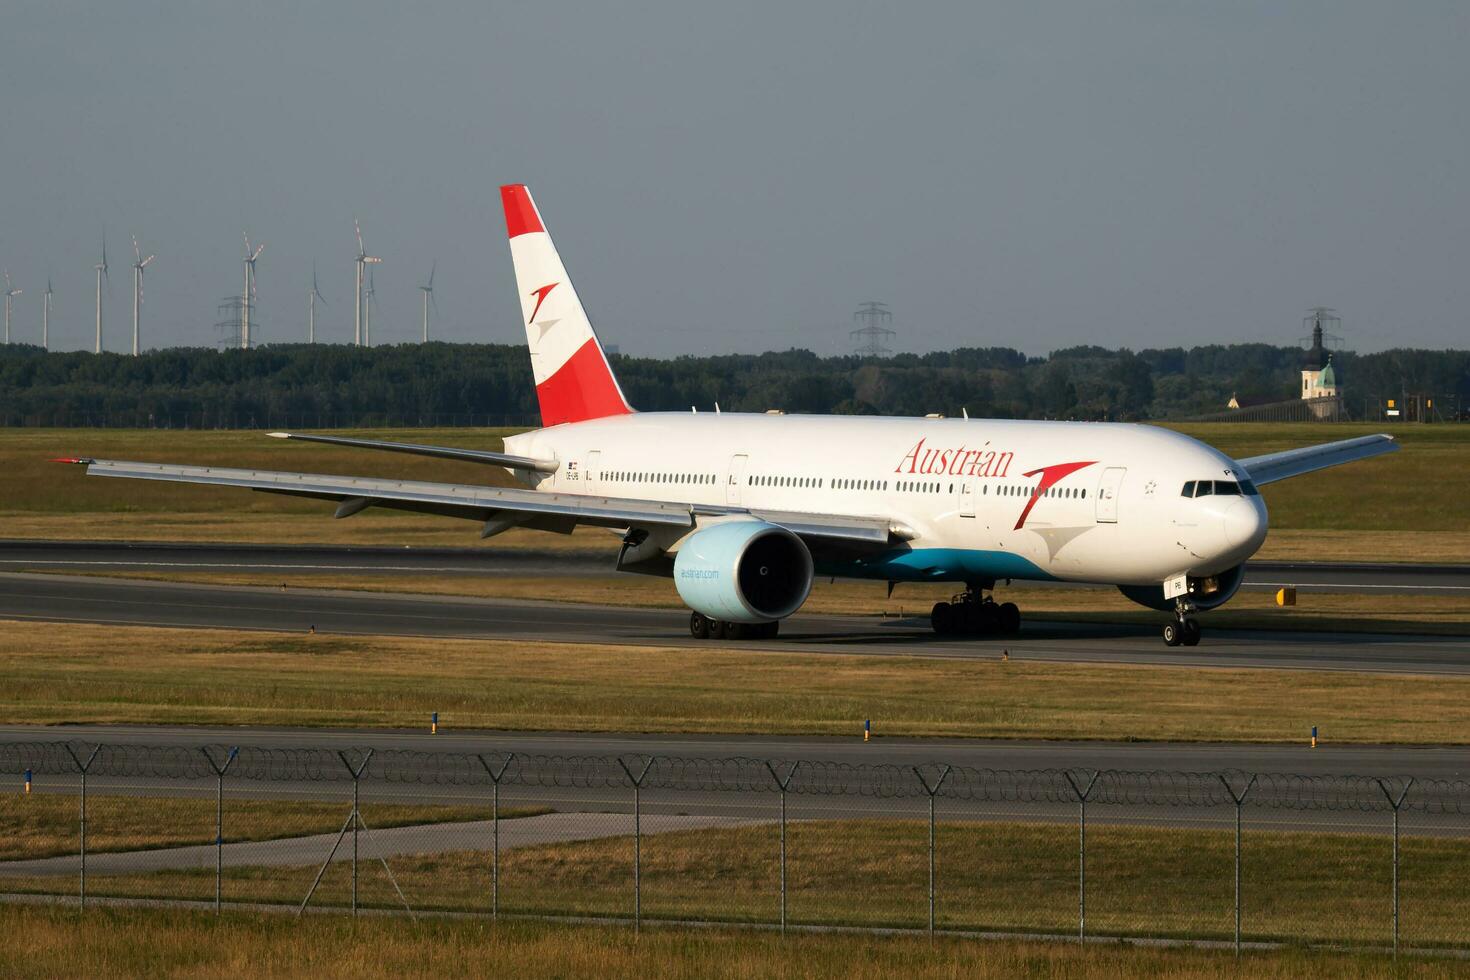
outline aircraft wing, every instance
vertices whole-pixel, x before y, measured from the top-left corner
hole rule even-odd
[[[761,511],[732,507],[589,495],[551,493],[522,489],[343,476],[81,458],[58,460],[86,465],[88,475],[246,488],[257,491],[338,501],[337,517],[346,517],[372,506],[478,520],[499,530],[518,526],[569,533],[577,524],[613,528],[654,527],[695,528],[699,517],[743,515],[783,525],[813,545],[827,544],[876,550],[905,537],[909,532],[881,518]]]
[[[1261,485],[1346,463],[1397,451],[1399,447],[1392,436],[1384,434],[1366,436],[1237,460],[1236,462],[1246,470],[1254,483]]]
[[[495,452],[333,436],[310,435],[285,432],[270,432],[270,436],[275,438],[395,452],[495,465],[510,469],[546,473],[554,473],[558,468],[558,461],[536,459]]]

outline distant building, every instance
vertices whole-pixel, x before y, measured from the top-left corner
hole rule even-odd
[[[1311,409],[1318,418],[1335,417],[1340,411],[1341,393],[1336,371],[1333,366],[1331,356],[1324,347],[1323,329],[1319,318],[1313,325],[1311,346],[1307,351],[1301,372],[1302,384],[1300,395],[1301,399],[1313,402]]]

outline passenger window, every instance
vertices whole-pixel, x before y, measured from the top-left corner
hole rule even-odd
[[[1183,486],[1181,496],[1188,498],[1191,498],[1195,496],[1196,481],[1187,481]]]

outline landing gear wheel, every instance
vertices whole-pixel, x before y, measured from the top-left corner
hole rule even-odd
[[[1197,646],[1202,636],[1202,631],[1197,619],[1187,618],[1181,622],[1181,641],[1184,646]]]
[[[692,612],[690,619],[690,632],[693,637],[697,639],[704,640],[710,638],[711,628],[711,623],[709,619],[699,612]]]
[[[931,626],[934,632],[939,635],[949,635],[955,632],[957,627],[955,606],[946,602],[939,602],[934,605],[931,611]]]
[[[729,629],[731,624],[724,621],[710,619],[709,622],[709,638],[715,640],[724,640],[730,638],[730,634]]]
[[[1018,631],[1020,623],[1020,611],[1016,604],[1009,602],[1000,604],[998,608],[1000,631],[1006,634],[1011,634]]]
[[[1181,625],[1177,622],[1172,622],[1167,624],[1163,627],[1162,634],[1166,645],[1170,647],[1178,647],[1183,641],[1183,631]]]

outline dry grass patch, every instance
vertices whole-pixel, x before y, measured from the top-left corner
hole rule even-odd
[[[1392,941],[1388,840],[1382,835],[1250,831],[1245,840],[1243,933],[1247,940],[1381,944]],[[1088,930],[1102,935],[1228,940],[1233,930],[1233,835],[1230,831],[1113,826],[1095,822],[1088,828]],[[973,823],[941,819],[936,838],[936,919],[941,929],[1067,934],[1076,929],[1076,831],[1074,823]],[[927,914],[927,824],[919,819],[796,822],[788,827],[788,913],[791,922],[805,925],[924,928]],[[642,911],[650,919],[768,924],[779,919],[778,837],[775,825],[661,834],[650,815],[642,848]],[[633,914],[632,840],[617,838],[503,851],[500,866],[500,909],[510,914],[623,917]],[[1405,836],[1401,851],[1401,938],[1410,945],[1438,946],[1466,944],[1464,875],[1470,864],[1464,839]],[[417,911],[482,911],[487,907],[488,850],[400,856],[389,860],[398,886]],[[222,889],[227,902],[299,904],[316,866],[228,868]],[[213,882],[212,869],[96,877],[89,884],[98,897],[167,898]],[[380,867],[369,863],[359,875],[359,900],[370,908],[402,908],[398,893]],[[350,905],[351,870],[338,864],[325,875],[312,901],[321,907]],[[75,882],[56,879],[5,879],[8,891],[66,892]],[[915,817],[923,805],[908,801]]]
[[[92,792],[88,794],[88,852],[112,852],[215,843],[216,801],[211,798],[143,797]],[[40,792],[27,795],[8,792],[0,796],[0,860],[19,860],[74,854],[78,847],[79,800],[73,796]],[[338,832],[350,809],[349,803],[294,800],[241,800],[226,798],[224,816],[224,841],[229,843]],[[484,807],[364,803],[360,809],[368,826],[383,828],[486,819]],[[504,820],[548,811],[543,809],[505,808],[500,815]]]
[[[1470,738],[1470,678],[1337,672],[1213,669],[981,661],[899,656],[876,657],[759,652],[720,644],[678,648],[171,629],[8,622],[0,625],[0,667],[8,681],[0,692],[0,717],[9,723],[105,722],[420,727],[434,710],[447,727],[592,731],[852,733],[869,717],[879,735],[1094,739],[1290,741],[1317,724],[1326,739],[1345,742],[1463,742]]]
[[[1168,977],[1180,980],[1220,977],[1287,978],[1444,978],[1463,975],[1463,965],[1452,961],[1405,959],[1395,964],[1385,957],[1295,950],[1248,955],[1239,963],[1228,952],[1112,947],[1079,948],[1057,943],[981,942],[901,936],[777,935],[721,930],[650,930],[636,936],[626,928],[472,921],[305,918],[94,909],[79,918],[74,911],[0,906],[0,928],[25,942],[5,964],[10,976],[217,977],[389,978],[413,975],[432,976],[598,977],[610,980],[640,980],[651,976],[729,980],[773,977],[872,980],[900,976],[921,980],[962,976],[979,980],[1052,977],[1102,978]]]

